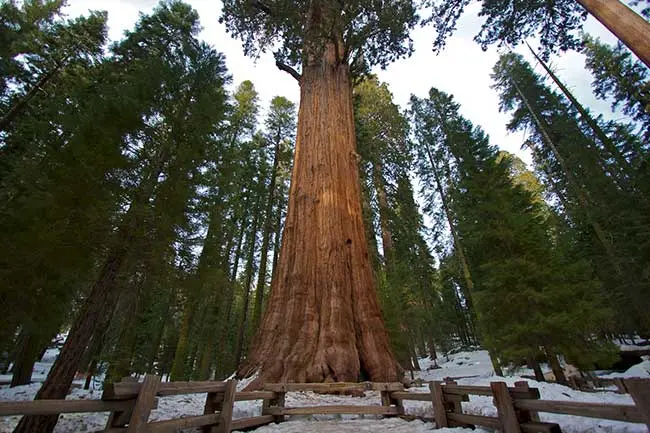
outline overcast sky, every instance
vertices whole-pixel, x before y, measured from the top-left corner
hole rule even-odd
[[[466,10],[453,37],[449,39],[445,51],[438,55],[433,54],[431,47],[434,35],[430,28],[419,28],[412,33],[416,52],[412,57],[395,62],[385,70],[375,70],[381,80],[388,83],[397,103],[405,109],[411,94],[425,98],[431,86],[452,94],[461,105],[461,113],[474,123],[480,125],[490,136],[491,142],[522,157],[526,162],[530,162],[529,156],[521,152],[520,147],[524,137],[521,133],[513,134],[507,132],[505,126],[511,116],[498,112],[498,96],[491,87],[490,72],[499,55],[495,47],[484,53],[472,38],[478,31],[481,22],[477,15],[480,5],[474,4]],[[251,80],[259,93],[263,106],[267,105],[273,96],[282,95],[298,103],[299,91],[297,82],[287,74],[278,70],[270,53],[266,53],[258,59],[246,58],[243,54],[240,42],[231,38],[218,21],[222,3],[217,0],[185,0],[199,12],[203,29],[201,37],[226,56],[226,65],[233,78],[233,87],[245,80]],[[70,17],[85,14],[90,10],[108,10],[109,35],[112,41],[120,39],[124,31],[133,28],[140,12],[149,13],[157,5],[158,0],[68,0],[66,11]],[[561,78],[575,94],[579,100],[596,112],[611,116],[608,103],[595,100],[590,89],[591,78],[585,70],[584,57],[575,53],[566,53],[559,57],[554,57],[551,62]],[[614,37],[598,22],[590,18],[584,27],[586,31],[610,43],[615,41]],[[518,51],[532,62],[532,56],[525,50],[519,47]]]

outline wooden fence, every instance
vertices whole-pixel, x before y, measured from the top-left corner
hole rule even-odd
[[[538,412],[547,412],[647,424],[650,432],[650,380],[638,379],[625,379],[622,384],[632,397],[635,405],[617,405],[593,403],[541,400],[538,389],[528,387],[527,381],[517,382],[513,388],[502,382],[493,382],[488,386],[463,386],[453,382],[430,382],[428,393],[406,392],[401,383],[384,383],[266,384],[263,391],[236,392],[237,381],[168,382],[163,384],[158,376],[147,375],[143,382],[121,382],[106,387],[101,400],[46,400],[19,402],[0,402],[0,416],[15,415],[49,415],[65,413],[111,412],[104,432],[151,433],[175,432],[181,429],[202,428],[205,433],[228,433],[235,430],[242,430],[284,420],[286,416],[320,414],[366,414],[403,417],[408,419],[419,418],[405,415],[403,401],[408,400],[431,402],[437,427],[471,426],[477,425],[509,433],[561,432],[561,427],[554,423],[540,422]],[[348,393],[375,391],[380,393],[381,405],[366,406],[348,405],[334,405],[303,407],[286,407],[286,392],[310,391],[330,393]],[[203,415],[161,421],[149,421],[150,412],[157,407],[158,397],[194,393],[207,393]],[[469,401],[469,395],[491,396],[497,412],[496,418],[463,413],[462,402]],[[235,401],[262,400],[262,416],[232,420]]]

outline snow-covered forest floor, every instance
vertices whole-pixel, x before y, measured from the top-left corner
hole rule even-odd
[[[291,417],[290,421],[257,428],[256,433],[349,432],[407,432],[420,433],[434,430],[434,424],[420,421],[409,422],[399,419],[379,419],[375,416],[347,416],[318,415],[314,416]],[[415,372],[415,377],[424,381],[439,380],[450,377],[465,385],[486,385],[490,382],[502,380],[510,385],[532,372],[524,369],[517,370],[510,376],[503,378],[495,376],[486,351],[479,350],[468,352],[460,352],[438,359],[439,368],[432,368],[432,361],[427,358],[421,360],[422,372]],[[541,421],[558,422],[565,433],[639,433],[647,431],[644,425],[570,416],[541,413]],[[529,380],[530,386],[539,388],[542,399],[607,403],[614,404],[633,404],[631,396],[618,394],[611,390],[604,390],[600,392],[581,392],[559,385]],[[150,420],[162,420],[201,414],[205,400],[205,394],[195,394],[160,398],[158,409],[152,412]],[[379,392],[366,392],[365,398],[308,393],[288,393],[286,406],[341,405],[380,405]],[[55,432],[64,433],[99,431],[104,428],[108,414],[66,414],[61,416]],[[463,403],[464,411],[471,414],[496,416],[491,397],[471,396],[469,402]],[[11,389],[4,387],[0,390],[0,400],[31,400],[40,386],[40,382]],[[233,417],[238,418],[260,415],[262,402],[237,402]],[[100,399],[102,390],[99,384],[95,384],[93,389],[86,391],[81,389],[82,381],[77,381],[69,399]],[[650,360],[646,357],[643,363],[634,366],[624,373],[615,373],[614,376],[631,377],[650,377]],[[407,414],[433,416],[432,406],[428,403],[406,401],[405,406]],[[45,376],[56,355],[56,351],[47,351],[42,363],[36,364],[35,377]],[[19,417],[5,417],[0,419],[0,433],[11,432]],[[435,430],[440,433],[468,433],[473,430],[457,428]],[[413,392],[428,392],[428,386],[408,388]],[[486,430],[478,429],[473,432],[481,433]]]

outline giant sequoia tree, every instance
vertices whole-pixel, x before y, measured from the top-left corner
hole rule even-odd
[[[409,54],[412,49],[408,32],[417,22],[414,2],[405,0],[379,2],[318,0],[308,1],[273,1],[225,0],[222,19],[231,34],[242,39],[247,54],[274,47],[278,67],[288,72],[300,82],[301,94],[295,155],[288,209],[278,267],[272,285],[270,299],[252,349],[238,374],[247,376],[259,371],[261,381],[294,381],[298,382],[357,381],[361,376],[376,381],[393,381],[399,379],[399,371],[385,331],[373,281],[361,210],[351,86],[353,76],[376,64],[385,65],[395,59]]]

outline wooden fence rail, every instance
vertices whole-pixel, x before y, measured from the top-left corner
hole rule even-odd
[[[477,425],[508,433],[561,433],[559,424],[540,422],[538,412],[546,412],[647,424],[650,432],[650,379],[625,379],[620,384],[632,397],[635,405],[624,405],[540,400],[539,390],[529,387],[527,381],[517,382],[513,388],[502,382],[494,382],[487,386],[465,386],[450,382],[430,382],[428,393],[407,392],[401,383],[380,383],[266,384],[263,391],[236,392],[237,381],[171,382],[163,384],[158,376],[147,375],[142,383],[126,381],[107,386],[100,400],[46,400],[14,402],[0,402],[0,416],[19,415],[49,415],[67,413],[111,412],[104,433],[171,433],[182,429],[201,428],[204,433],[229,433],[235,430],[247,429],[271,423],[284,421],[286,416],[320,414],[363,414],[417,418],[405,416],[403,401],[424,401],[432,404],[437,427],[447,427]],[[302,407],[286,407],[286,392],[310,391],[330,393],[352,393],[360,391],[379,391],[381,399],[380,405],[363,406],[351,405],[337,405]],[[149,421],[152,410],[156,409],[160,397],[194,393],[207,393],[203,415],[160,421]],[[462,403],[469,401],[469,395],[492,396],[498,417],[491,417],[463,413]],[[262,400],[262,416],[232,420],[235,401]]]

